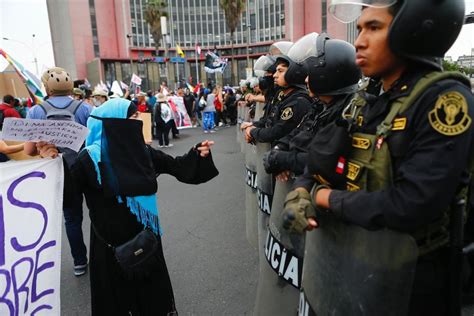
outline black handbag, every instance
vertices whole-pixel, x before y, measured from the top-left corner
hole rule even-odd
[[[145,229],[141,231],[134,237],[128,241],[118,246],[114,246],[109,243],[98,233],[93,224],[91,224],[96,236],[106,245],[112,250],[119,267],[125,278],[129,280],[141,280],[148,277],[164,263],[164,259],[161,250],[161,239],[154,234],[150,229]]]

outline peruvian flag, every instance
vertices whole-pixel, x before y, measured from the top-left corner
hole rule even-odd
[[[201,84],[199,81],[198,83],[194,88],[193,92],[197,94],[199,94],[201,89]]]
[[[336,168],[336,173],[341,174],[343,174],[346,160],[345,159],[345,158],[341,156],[342,157],[339,157]]]

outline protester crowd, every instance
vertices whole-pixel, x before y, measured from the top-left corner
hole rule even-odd
[[[168,315],[176,312],[172,288],[163,254],[156,196],[157,192],[156,174],[168,173],[185,183],[196,184],[207,182],[218,175],[210,151],[213,141],[204,140],[183,156],[174,158],[144,143],[139,117],[140,113],[150,113],[152,133],[160,148],[171,147],[170,137],[179,138],[173,98],[181,97],[192,127],[201,127],[204,134],[217,132],[220,128],[236,125],[237,137],[245,154],[247,237],[259,254],[259,275],[254,315],[386,315],[459,315],[463,293],[474,293],[473,255],[467,246],[473,242],[472,210],[474,151],[474,99],[469,80],[460,73],[443,71],[440,61],[459,33],[464,15],[464,1],[356,1],[334,0],[329,10],[340,20],[351,22],[357,19],[358,37],[353,45],[324,33],[308,33],[294,43],[282,41],[272,44],[268,53],[257,60],[253,69],[256,77],[242,79],[238,88],[209,85],[193,91],[181,87],[172,92],[164,82],[159,90],[119,95],[101,90],[89,91],[81,81],[72,82],[64,68],[51,68],[41,77],[49,96],[42,104],[29,107],[10,95],[4,96],[0,109],[4,117],[73,120],[91,129],[83,150],[77,153],[42,142],[8,145],[0,140],[0,153],[23,152],[51,159],[62,153],[69,179],[65,186],[64,215],[76,276],[84,275],[90,262],[93,315]],[[126,254],[120,252],[140,240],[149,240],[156,251],[145,264],[133,269],[117,259]],[[89,261],[81,231],[83,195],[89,208],[92,226]],[[428,14],[424,6],[434,6]]]

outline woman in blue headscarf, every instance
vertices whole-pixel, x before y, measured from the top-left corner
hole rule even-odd
[[[161,231],[158,214],[156,176],[165,173],[175,176],[181,182],[195,184],[206,182],[218,174],[211,157],[210,148],[213,142],[205,141],[192,148],[186,155],[174,158],[145,144],[142,135],[142,122],[137,119],[139,114],[135,105],[126,99],[112,99],[93,110],[87,124],[90,133],[86,140],[86,146],[80,153],[77,161],[72,168],[71,173],[78,189],[85,194],[92,224],[90,251],[90,278],[92,302],[92,315],[166,315],[175,311],[173,293],[161,246]],[[115,246],[122,245],[136,236],[145,227],[153,231],[159,242],[159,252],[160,262],[149,276],[144,279],[130,279],[125,277],[120,269],[112,251],[105,243]]]

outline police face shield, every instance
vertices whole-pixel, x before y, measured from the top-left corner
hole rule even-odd
[[[341,22],[345,23],[349,23],[355,21],[360,15],[363,7],[385,8],[391,6],[397,2],[397,0],[332,0],[329,6],[328,10],[335,18]]]
[[[272,67],[275,62],[276,61],[272,58],[268,56],[262,56],[257,59],[257,60],[254,65],[254,71],[257,77],[261,77],[265,76],[267,71]]]
[[[308,58],[313,56],[318,58],[319,52],[318,54],[317,39],[319,34],[315,32],[307,34],[300,39],[292,46],[287,55],[294,62],[299,64],[303,64]]]
[[[272,56],[282,55],[286,55],[293,44],[292,42],[286,41],[281,41],[275,43],[270,46],[269,54]]]

